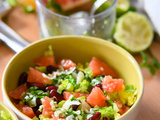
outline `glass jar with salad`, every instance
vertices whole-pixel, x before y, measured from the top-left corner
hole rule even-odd
[[[40,29],[40,33],[41,37],[47,37],[59,35],[79,35],[92,36],[101,38],[106,39],[110,38],[112,35],[113,29],[116,19],[116,4],[117,0],[108,0],[97,9],[94,15],[90,15],[90,11],[92,7],[95,0],[36,0],[37,10],[39,21]]]

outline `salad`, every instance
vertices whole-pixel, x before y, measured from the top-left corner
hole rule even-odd
[[[8,115],[5,111],[1,110],[0,111],[0,119],[5,120],[11,120],[13,119],[9,116],[11,115]]]
[[[117,72],[113,69],[106,63],[102,61],[95,57],[93,57],[89,63],[87,62],[84,64],[80,63],[76,63],[70,59],[66,58],[62,58],[56,63],[53,51],[50,45],[46,51],[44,51],[44,57],[34,59],[35,67],[29,67],[28,71],[22,73],[19,78],[19,84],[17,88],[13,90],[8,93],[13,100],[13,104],[24,114],[29,117],[33,119],[48,120],[114,120],[118,118],[130,109],[130,108],[135,102],[137,98],[137,91],[134,85],[124,85],[124,80],[120,78]]]

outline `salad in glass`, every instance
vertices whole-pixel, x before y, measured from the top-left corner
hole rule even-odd
[[[106,63],[102,61],[95,57],[92,58],[90,62],[86,62],[85,65],[80,63],[76,63],[70,59],[66,58],[62,58],[56,63],[53,51],[51,46],[45,51],[43,57],[34,59],[35,67],[29,67],[28,71],[22,73],[19,78],[19,84],[17,88],[8,92],[9,96],[13,99],[13,103],[17,109],[18,109],[24,114],[32,119],[49,120],[114,120],[118,118],[130,109],[135,102],[137,98],[137,91],[134,85],[124,85],[124,79],[120,78],[117,72],[113,69]]]

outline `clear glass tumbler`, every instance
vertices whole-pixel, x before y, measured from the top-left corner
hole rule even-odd
[[[42,5],[42,0],[36,0],[37,10],[39,21],[40,32],[40,36],[43,38],[60,35],[85,35],[97,37],[104,39],[109,39],[112,35],[112,34],[116,19],[116,6],[117,0],[107,0],[112,2],[112,4],[108,9],[104,10],[104,11],[92,16],[77,17],[69,16],[62,15],[54,12],[45,7],[43,3]]]

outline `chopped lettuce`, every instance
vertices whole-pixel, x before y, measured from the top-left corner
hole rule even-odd
[[[48,72],[47,71],[46,67],[43,66],[39,67],[37,66],[34,68],[44,73]]]
[[[89,79],[90,82],[93,77],[93,73],[92,69],[88,67],[88,68],[85,69],[84,74],[85,72],[85,76],[88,80]]]
[[[81,83],[80,81],[80,85],[79,88],[75,90],[75,92],[88,93],[89,93],[88,90],[90,84],[85,78]]]
[[[58,87],[57,91],[60,95],[62,92],[62,91],[66,89],[68,84],[69,84],[69,80],[67,79],[61,82],[63,83]]]
[[[62,81],[62,83],[58,88],[57,92],[60,94],[61,94],[63,90],[71,91],[71,93],[74,89],[74,87],[72,83],[70,83],[69,79],[65,79],[67,80]]]
[[[134,104],[137,98],[137,91],[135,88],[133,91],[132,87],[133,89],[133,86],[130,86],[130,90],[126,90],[125,86],[124,85],[122,91],[116,91],[112,93],[108,93],[108,94],[110,98],[110,99],[114,101],[114,100],[119,99],[124,105],[131,106]]]
[[[79,63],[77,63],[76,68],[79,70],[84,72],[85,68],[84,68],[83,64]]]
[[[4,120],[12,120],[12,118],[5,112],[1,110],[0,113],[0,117]]]
[[[135,88],[134,90],[134,85],[128,85],[125,87],[125,91],[128,92],[134,92]]]
[[[40,119],[36,116],[31,119],[33,120],[38,120]]]
[[[108,106],[110,107],[100,107],[98,112],[102,113],[101,114],[101,120],[103,120],[103,117],[106,117],[110,119],[114,119],[114,114],[117,113],[117,110],[112,108],[112,106]]]
[[[50,45],[49,44],[48,48],[49,49],[44,52],[44,56],[54,56],[53,49],[52,51],[52,46]]]
[[[81,71],[79,71],[77,75],[77,80],[76,78],[77,83],[76,81],[77,85],[80,84],[80,83],[85,77],[83,72]]]
[[[42,120],[50,120],[50,118],[46,118],[41,115],[39,115],[39,119]]]
[[[72,75],[68,75],[64,78],[69,80],[69,84],[70,83],[75,87],[76,86],[76,82],[73,76]]]

